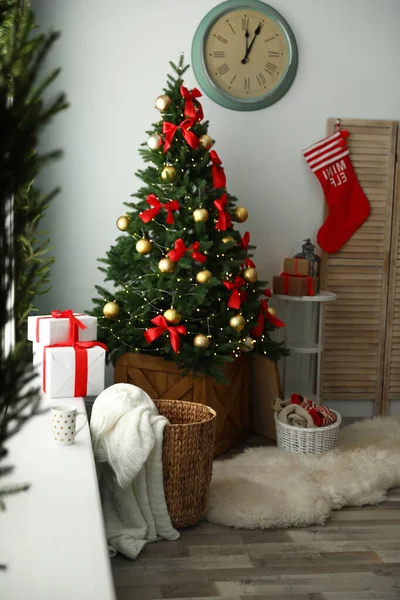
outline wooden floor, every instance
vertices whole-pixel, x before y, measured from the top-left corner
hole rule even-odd
[[[386,502],[377,506],[360,508],[345,508],[333,514],[327,525],[285,530],[239,530],[204,522],[182,531],[180,539],[174,542],[161,541],[147,545],[135,562],[120,555],[111,560],[118,600],[194,599],[295,600],[400,600],[400,488],[390,491]]]

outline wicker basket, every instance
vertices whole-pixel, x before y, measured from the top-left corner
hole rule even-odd
[[[167,505],[172,523],[176,528],[183,528],[197,523],[205,512],[212,473],[216,423],[216,412],[208,406],[186,401],[161,399],[154,401],[160,414],[168,418],[171,423],[164,428],[163,451],[163,467],[164,487]]]
[[[289,425],[280,421],[277,413],[274,413],[277,437],[277,447],[282,450],[296,453],[319,454],[335,448],[338,442],[339,436],[339,430],[342,418],[340,414],[336,411],[332,411],[337,415],[337,421],[329,426],[316,428],[303,428]]]

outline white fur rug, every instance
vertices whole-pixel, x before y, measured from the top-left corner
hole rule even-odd
[[[321,455],[302,455],[284,452],[274,447],[251,448],[231,459],[215,461],[206,518],[212,522],[234,527],[251,529],[260,528],[303,526],[325,523],[332,511],[347,506],[357,506],[382,503],[386,498],[387,489],[400,485],[400,415],[392,417],[378,417],[364,420],[342,428],[339,448]]]

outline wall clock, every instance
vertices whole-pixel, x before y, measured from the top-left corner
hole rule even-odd
[[[229,109],[246,111],[262,109],[281,99],[291,86],[295,77],[298,61],[298,53],[295,37],[289,25],[279,13],[270,6],[258,0],[229,0],[213,8],[202,20],[195,33],[192,46],[192,63],[195,74],[201,88],[212,100]]]

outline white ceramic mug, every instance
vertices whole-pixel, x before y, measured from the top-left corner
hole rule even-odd
[[[53,412],[53,436],[57,445],[66,446],[74,444],[76,435],[83,429],[87,421],[87,415],[83,412],[78,412],[75,406],[71,405],[59,405],[53,407],[52,414]],[[82,415],[85,417],[85,421],[81,427],[76,430],[76,420],[78,415]]]

